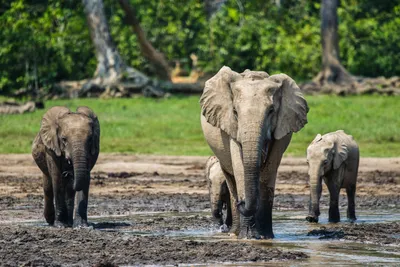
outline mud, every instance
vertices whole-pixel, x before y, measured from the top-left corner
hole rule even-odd
[[[224,241],[212,242],[179,239],[160,236],[137,236],[116,232],[104,232],[96,230],[82,229],[78,230],[70,229],[57,229],[48,227],[6,226],[0,226],[0,237],[1,242],[0,251],[0,259],[3,265],[15,266],[17,262],[21,266],[36,266],[40,265],[51,266],[70,265],[89,266],[96,265],[100,266],[108,264],[110,266],[127,265],[193,263],[204,262],[206,259],[208,263],[234,260],[243,262],[252,261],[269,261],[277,259],[290,260],[307,257],[303,252],[284,252],[278,249],[261,249],[245,243],[237,243]]]
[[[91,229],[57,229],[46,226],[43,216],[43,199],[41,174],[29,155],[0,155],[0,261],[2,265],[17,266],[55,266],[66,265],[87,266],[96,265],[100,266],[127,265],[205,264],[227,262],[254,262],[307,259],[308,253],[282,247],[259,246],[250,242],[238,241],[226,234],[219,233],[219,226],[211,220],[206,181],[203,174],[206,157],[185,157],[143,156],[116,154],[106,154],[100,156],[98,163],[92,173],[88,212]],[[370,210],[372,212],[393,209],[400,209],[400,159],[371,159],[362,159],[357,188],[356,209]],[[275,211],[298,211],[306,217],[309,197],[309,188],[307,182],[307,166],[304,158],[284,158],[278,174],[274,203]],[[379,224],[341,224],[337,226],[328,225],[320,235],[329,239],[333,238],[359,242],[371,242],[375,244],[398,244],[400,228],[399,223]],[[321,210],[326,213],[329,201],[328,190],[324,187],[321,202]],[[344,213],[347,207],[346,193],[342,192],[340,200],[340,210]],[[308,227],[304,219],[305,237]]]
[[[400,245],[400,222],[392,222],[390,223],[362,224],[352,224],[326,228],[327,227],[322,227],[318,229],[313,230],[308,233],[308,236],[319,236],[319,239],[341,239],[354,241],[366,243],[371,243],[383,245]]]

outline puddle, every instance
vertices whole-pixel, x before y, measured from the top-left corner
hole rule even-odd
[[[346,215],[341,213],[342,222],[339,224],[330,224],[327,217],[321,216],[319,224],[312,224],[306,223],[304,219],[305,215],[304,211],[276,211],[274,214],[274,227],[275,239],[271,241],[254,242],[260,246],[282,248],[301,251],[306,253],[311,257],[305,260],[293,262],[296,266],[321,265],[336,265],[340,266],[345,265],[362,265],[369,264],[373,265],[380,264],[400,264],[400,248],[392,246],[386,246],[333,239],[320,240],[318,236],[307,236],[308,232],[314,229],[320,229],[321,226],[340,226],[340,224],[350,224],[350,222],[345,222]],[[376,223],[400,221],[400,210],[385,210],[383,211],[358,211],[357,215],[358,217],[357,223]],[[274,266],[284,266],[291,265],[286,262],[274,264]],[[322,215],[327,214],[326,210],[321,212]]]

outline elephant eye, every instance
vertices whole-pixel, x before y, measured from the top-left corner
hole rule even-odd
[[[274,108],[272,107],[270,108],[269,109],[267,114],[270,115],[272,112],[273,114]]]
[[[61,139],[63,144],[66,144],[67,142],[67,138],[66,137],[62,137]]]
[[[328,160],[324,160],[324,161],[325,166],[328,162]]]

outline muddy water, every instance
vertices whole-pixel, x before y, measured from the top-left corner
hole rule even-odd
[[[370,264],[375,265],[400,264],[400,250],[398,246],[392,245],[379,245],[368,242],[364,243],[340,239],[321,239],[317,236],[307,236],[309,231],[323,227],[351,225],[343,219],[341,224],[329,224],[326,215],[328,210],[321,210],[320,224],[310,224],[305,221],[305,211],[274,211],[274,232],[276,236],[274,240],[251,241],[247,240],[239,241],[232,237],[219,231],[217,226],[201,225],[194,225],[175,230],[164,229],[160,230],[143,230],[142,225],[143,221],[177,220],[189,218],[205,218],[210,216],[208,212],[172,212],[137,213],[130,216],[98,217],[92,217],[91,220],[95,228],[101,231],[112,232],[121,232],[136,236],[161,236],[174,237],[182,239],[209,242],[220,240],[235,242],[249,242],[260,248],[275,248],[292,251],[300,251],[306,253],[309,257],[308,259],[285,262],[259,263],[233,263],[225,262],[220,264],[226,266],[287,266],[292,264],[298,266],[321,265],[361,265]],[[364,210],[358,211],[358,223],[369,224],[400,221],[400,209],[378,211]],[[178,266],[207,266],[200,264],[182,264]],[[400,233],[393,233],[393,238],[400,238]],[[342,218],[347,217],[342,212]]]
[[[174,157],[143,157],[128,155],[102,155],[93,174],[89,205],[89,221],[92,229],[57,229],[46,225],[43,216],[43,192],[40,172],[29,155],[0,156],[0,266],[102,266],[157,265],[174,265],[191,266],[196,265],[266,266],[306,266],[364,264],[400,266],[400,159],[362,159],[357,188],[357,202],[356,211],[359,219],[357,224],[346,223],[332,224],[327,223],[327,208],[329,204],[329,197],[324,187],[321,202],[322,216],[320,224],[310,225],[304,219],[308,205],[309,197],[305,159],[284,159],[281,165],[274,203],[274,231],[276,236],[274,240],[259,241],[239,240],[220,232],[211,219],[208,192],[203,169],[206,158]],[[322,232],[338,233],[341,239],[322,239],[318,236],[307,236],[313,229]],[[347,205],[346,196],[342,194],[340,200],[340,210],[345,212]],[[320,230],[323,225],[327,230]]]

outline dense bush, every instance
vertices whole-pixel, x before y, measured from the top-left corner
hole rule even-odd
[[[245,1],[229,0],[210,20],[206,19],[203,0],[131,0],[148,38],[156,48],[165,53],[172,65],[175,60],[180,60],[185,68],[190,68],[190,54],[195,53],[199,58],[199,64],[206,71],[214,72],[225,64],[240,72],[246,68],[264,70],[271,73],[285,72],[299,80],[307,80],[316,75],[320,68],[321,57],[319,19],[320,1],[298,0],[284,0],[282,8],[277,8],[272,1]],[[75,80],[90,77],[95,70],[96,62],[81,2],[80,0],[18,0],[14,1],[0,1],[0,92],[6,93],[21,87],[49,87],[55,82],[62,80]],[[384,0],[380,1],[366,0],[342,0],[338,11],[340,23],[339,31],[342,62],[353,74],[367,76],[387,76],[400,75],[400,1]],[[127,63],[151,75],[152,71],[149,65],[141,55],[136,39],[131,30],[124,22],[124,14],[116,1],[104,0],[106,14],[109,19],[111,32],[120,52]]]

